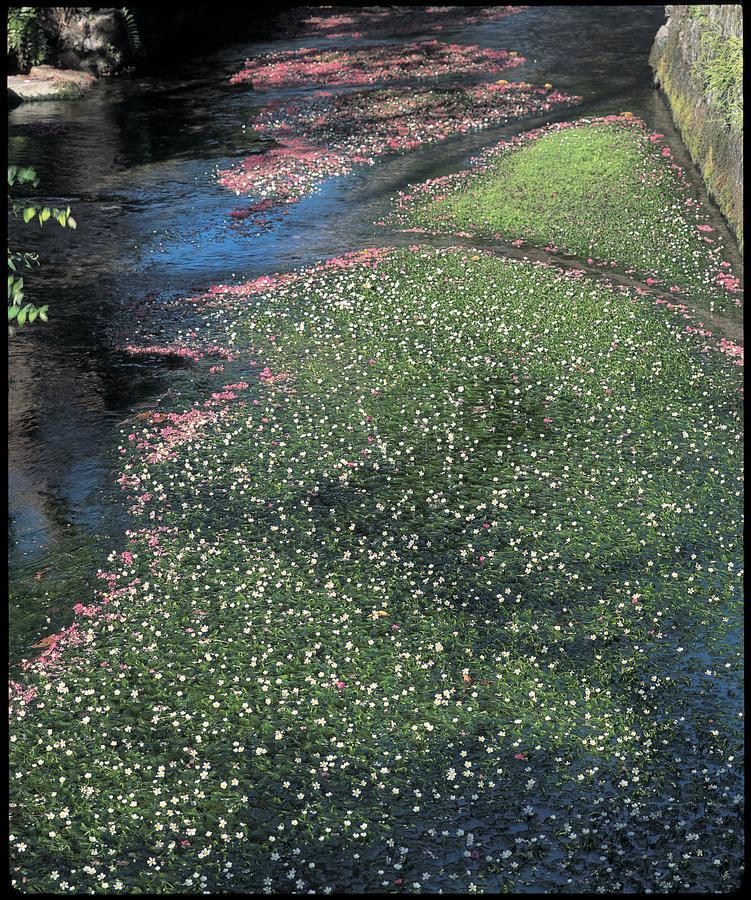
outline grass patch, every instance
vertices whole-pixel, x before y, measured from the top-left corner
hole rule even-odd
[[[707,32],[702,37],[702,54],[699,70],[712,105],[720,110],[725,124],[743,133],[743,37],[732,36],[725,38],[712,32]]]

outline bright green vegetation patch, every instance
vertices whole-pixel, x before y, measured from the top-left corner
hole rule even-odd
[[[687,192],[682,173],[673,163],[669,148],[657,146],[662,135],[649,136],[635,119],[610,117],[604,120],[584,120],[540,129],[498,145],[479,158],[474,169],[421,185],[401,197],[393,219],[397,224],[443,232],[467,232],[510,240],[519,239],[608,265],[612,260],[640,275],[657,278],[667,288],[673,285],[709,306],[734,299],[718,283],[718,274],[725,271],[715,229],[707,224]]]
[[[706,90],[712,102],[722,113],[724,122],[742,133],[743,129],[743,41],[742,37],[719,38],[715,35],[706,34],[702,42],[703,58],[700,71],[705,81]]]
[[[125,443],[124,474],[141,500],[146,527],[168,528],[115,561],[105,617],[81,618],[82,644],[71,649],[65,670],[30,673],[37,694],[13,723],[11,837],[14,882],[28,890],[157,892],[445,890],[727,890],[738,883],[741,860],[739,669],[740,402],[738,370],[643,299],[549,269],[452,251],[404,251],[275,280],[264,293],[235,298],[234,351],[268,368],[225,393],[221,416],[180,443],[158,423],[149,435],[170,445],[174,456],[137,450],[147,428]]]
[[[701,50],[694,71],[702,82],[707,98],[708,104],[720,113],[723,123],[743,134],[743,35],[728,35],[715,23],[711,22],[704,6],[692,7],[694,17],[700,21],[703,29],[700,41]],[[738,15],[743,16],[738,6]]]

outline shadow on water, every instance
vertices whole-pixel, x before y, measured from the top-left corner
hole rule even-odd
[[[629,110],[668,137],[678,162],[686,165],[699,197],[708,202],[677,135],[664,102],[653,89],[647,60],[653,37],[664,17],[663,7],[535,7],[496,22],[443,33],[440,38],[520,51],[528,60],[512,76],[584,96],[580,108],[466,135],[401,156],[387,156],[344,177],[327,181],[319,192],[291,207],[280,223],[262,234],[250,237],[233,228],[229,212],[248,203],[217,185],[214,172],[267,145],[250,128],[254,113],[270,96],[227,81],[252,51],[327,44],[317,39],[236,46],[162,75],[100,83],[78,102],[22,104],[9,112],[9,162],[33,166],[41,177],[40,191],[49,202],[70,204],[80,226],[75,232],[10,224],[11,245],[38,251],[44,265],[27,279],[29,299],[50,305],[50,324],[22,331],[9,345],[9,546],[16,654],[45,628],[48,608],[62,605],[35,575],[44,569],[67,571],[79,590],[91,590],[83,572],[93,572],[92,560],[121,545],[126,518],[112,481],[118,425],[139,410],[151,406],[180,377],[157,360],[131,359],[112,343],[113,326],[124,332],[140,318],[139,301],[146,293],[185,291],[287,269],[374,244],[403,243],[405,239],[373,224],[388,211],[388,198],[411,183],[463,168],[468,156],[508,134],[555,120]],[[738,271],[741,263],[717,210],[713,217]],[[67,608],[84,598],[61,588]]]

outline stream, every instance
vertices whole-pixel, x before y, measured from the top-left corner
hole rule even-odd
[[[9,163],[34,167],[41,180],[39,191],[46,202],[71,206],[80,227],[74,232],[12,224],[10,244],[38,252],[43,265],[28,276],[29,299],[49,305],[49,324],[26,328],[9,342],[9,493],[10,659],[14,666],[48,630],[70,622],[72,606],[92,595],[96,571],[110,551],[122,548],[128,516],[113,477],[118,427],[131,416],[154,407],[187,375],[167,362],[133,358],[117,348],[119,336],[138,324],[141,299],[153,293],[166,296],[206,289],[209,284],[239,282],[373,245],[414,243],[415,235],[398,235],[374,224],[386,214],[389,198],[409,184],[463,169],[470,155],[506,136],[553,121],[628,110],[665,135],[677,162],[686,168],[697,198],[706,205],[735,271],[743,271],[736,245],[717,209],[709,200],[677,133],[662,97],[653,89],[647,54],[664,15],[662,6],[606,7],[533,7],[498,21],[441,33],[441,40],[519,51],[528,60],[513,71],[513,81],[550,82],[560,91],[584,97],[580,106],[468,134],[401,155],[381,156],[374,165],[326,182],[320,191],[293,205],[281,222],[260,235],[248,236],[231,227],[230,211],[238,206],[238,198],[216,182],[216,172],[269,145],[255,136],[249,123],[266,101],[291,92],[254,90],[228,81],[252,52],[332,44],[324,39],[278,40],[239,45],[154,76],[100,82],[79,102],[24,103],[9,113]],[[740,315],[712,322],[714,329],[740,340]],[[400,40],[405,43],[433,36],[414,34]],[[335,44],[368,43],[349,39]]]

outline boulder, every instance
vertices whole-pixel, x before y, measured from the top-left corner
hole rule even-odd
[[[78,99],[94,85],[96,79],[88,73],[65,69],[57,69],[51,66],[34,66],[27,75],[13,75],[6,78],[10,101],[36,101]]]

